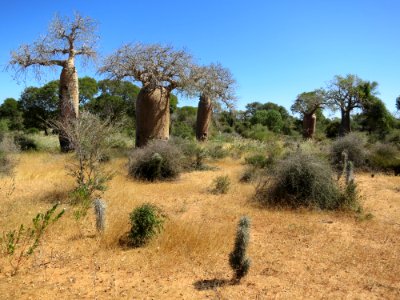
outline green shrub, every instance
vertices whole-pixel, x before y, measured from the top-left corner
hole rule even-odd
[[[394,145],[388,144],[376,143],[372,148],[368,157],[369,163],[372,168],[376,170],[386,171],[391,170],[397,167],[400,167],[400,152]]]
[[[299,151],[288,156],[277,164],[270,174],[267,174],[261,181],[256,190],[256,199],[263,204],[270,206],[285,206],[294,208],[301,207],[317,207],[323,209],[336,209],[341,207],[341,193],[336,183],[333,179],[333,173],[328,163],[317,157]]]
[[[163,229],[163,225],[165,218],[160,209],[156,206],[152,204],[146,203],[136,208],[131,212],[130,217],[131,229],[128,236],[128,246],[135,247],[139,247],[145,245],[149,240]]]
[[[149,143],[146,147],[135,149],[131,154],[129,158],[128,171],[129,175],[135,178],[149,181],[173,179],[179,175],[182,169],[181,160],[183,156],[180,150],[175,146],[165,141],[155,140]]]
[[[213,182],[211,190],[211,193],[216,194],[226,194],[230,188],[231,182],[228,176],[226,175],[224,176],[219,176],[214,179]]]
[[[17,144],[22,151],[27,151],[31,150],[35,151],[39,148],[38,147],[35,141],[31,138],[25,135],[18,134],[14,136],[14,140],[16,144]]]
[[[245,158],[245,163],[252,166],[259,168],[263,168],[267,167],[270,163],[269,158],[266,156],[262,154],[255,154]]]
[[[333,164],[336,168],[340,169],[342,165],[342,153],[346,152],[348,156],[348,160],[352,161],[355,168],[364,167],[366,162],[367,152],[365,147],[367,142],[365,136],[355,133],[351,133],[343,137],[336,139],[332,144],[330,154],[331,159]]]
[[[27,129],[26,128],[25,133],[28,134],[34,135],[36,134],[40,134],[40,130],[36,128],[32,127]]]
[[[223,145],[218,143],[208,143],[210,144],[206,145],[206,150],[207,156],[208,156],[213,159],[222,159],[228,156],[229,155],[229,151],[226,149],[225,149]]]

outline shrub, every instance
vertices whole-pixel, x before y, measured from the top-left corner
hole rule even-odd
[[[4,135],[0,140],[0,176],[3,175],[11,175],[16,164],[16,160],[12,155],[18,151],[18,147],[15,144],[12,138],[7,135]]]
[[[234,250],[230,253],[229,257],[229,261],[230,265],[234,272],[233,282],[239,283],[241,279],[248,273],[250,267],[251,261],[246,255],[247,250],[250,236],[249,235],[250,219],[244,215],[240,220],[237,229],[234,247]]]
[[[245,158],[245,163],[254,167],[259,168],[263,168],[267,167],[271,163],[268,157],[262,154],[255,154]]]
[[[278,163],[271,173],[262,179],[256,190],[256,199],[262,203],[269,206],[286,206],[294,208],[301,207],[317,207],[323,209],[335,209],[341,206],[340,202],[341,198],[340,191],[332,176],[333,174],[329,164],[317,157],[298,151],[287,157]]]
[[[172,179],[177,177],[180,173],[182,168],[181,164],[182,154],[180,150],[175,146],[165,141],[157,140],[152,141],[145,147],[136,149],[132,152],[129,158],[128,171],[129,175],[135,178],[150,181]]]
[[[175,137],[170,140],[170,143],[182,151],[183,157],[181,161],[181,165],[184,170],[208,170],[211,168],[205,164],[205,160],[207,157],[207,152],[204,147],[200,146],[195,140],[191,139],[186,139]]]
[[[342,154],[345,150],[348,156],[348,160],[353,162],[355,168],[357,168],[365,166],[367,152],[365,148],[366,144],[366,138],[359,134],[355,133],[351,133],[343,137],[336,139],[332,144],[330,154],[333,165],[338,169],[341,169],[342,163]]]
[[[398,149],[394,145],[388,144],[376,143],[372,148],[368,157],[369,162],[371,167],[376,170],[386,171],[391,170],[397,167],[400,167],[400,153]]]
[[[40,134],[40,130],[36,128],[32,127],[25,130],[26,135],[27,134],[32,134],[32,135],[36,134]]]
[[[35,141],[31,138],[25,135],[18,134],[14,136],[14,140],[16,144],[17,144],[22,151],[27,151],[31,150],[35,151],[39,148],[38,147]]]
[[[208,156],[213,159],[222,159],[228,156],[229,155],[229,151],[228,150],[224,148],[222,144],[213,143],[209,143],[211,144],[208,144],[206,149],[207,153],[207,157]]]
[[[211,190],[211,193],[216,194],[226,194],[230,188],[231,182],[228,176],[226,175],[224,176],[219,176],[214,179],[213,182]]]
[[[156,206],[152,204],[146,203],[136,208],[131,212],[130,217],[131,229],[128,236],[128,246],[135,247],[139,247],[145,245],[149,240],[163,229],[163,225],[165,218],[160,209]]]

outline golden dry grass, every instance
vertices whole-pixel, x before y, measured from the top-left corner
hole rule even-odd
[[[0,231],[17,228],[21,223],[28,224],[36,213],[48,209],[53,202],[61,201],[67,209],[66,215],[48,231],[40,248],[15,277],[8,276],[9,268],[6,258],[0,258],[0,299],[265,299],[313,299],[327,298],[370,299],[400,299],[400,293],[400,188],[400,178],[378,175],[372,178],[367,174],[357,175],[365,209],[375,216],[371,221],[357,221],[352,215],[330,212],[268,210],[253,206],[248,200],[255,191],[251,185],[238,183],[243,167],[239,161],[227,160],[217,163],[219,170],[183,174],[177,182],[147,183],[134,181],[126,177],[125,159],[111,161],[107,167],[117,171],[104,196],[107,206],[107,229],[102,239],[95,236],[93,215],[79,225],[72,216],[71,208],[66,203],[68,193],[73,187],[74,181],[66,175],[64,166],[69,156],[57,154],[33,153],[21,154],[15,176],[15,186],[9,178],[0,178]],[[164,231],[145,248],[123,250],[118,243],[119,237],[129,230],[128,215],[134,207],[145,202],[151,202],[161,207],[168,216]],[[204,280],[229,280],[232,274],[228,264],[228,255],[233,245],[236,224],[240,216],[246,214],[252,219],[249,255],[253,261],[249,274],[240,285],[228,285],[200,290],[195,288],[195,283]],[[232,189],[225,195],[213,195],[207,190],[217,175],[228,175],[232,182]]]

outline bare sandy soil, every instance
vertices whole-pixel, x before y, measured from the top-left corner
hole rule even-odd
[[[66,214],[49,229],[39,250],[22,266],[17,276],[10,276],[10,267],[6,257],[0,257],[0,299],[272,299],[400,299],[400,177],[381,175],[358,174],[357,178],[364,208],[375,216],[370,220],[359,220],[354,215],[336,212],[272,210],[258,207],[249,201],[254,192],[254,185],[238,183],[244,166],[239,161],[227,160],[215,163],[220,170],[186,173],[174,182],[152,184],[133,181],[127,177],[124,159],[111,161],[108,167],[118,170],[104,196],[107,206],[107,228],[103,238],[95,234],[93,214],[79,224],[72,216],[72,207],[62,204],[67,210]],[[74,183],[64,169],[66,155],[38,154],[21,154],[14,181],[9,178],[0,178],[0,232],[16,228],[22,223],[29,225],[36,213],[46,211],[55,201],[65,203]],[[151,202],[160,206],[168,216],[164,231],[146,247],[135,249],[122,249],[117,241],[129,228],[128,214],[136,206],[145,202]],[[252,260],[250,272],[239,285],[228,284],[232,274],[227,258],[233,246],[237,221],[243,214],[252,218],[249,254]],[[208,189],[214,177],[227,174],[233,183],[227,195],[211,195]]]

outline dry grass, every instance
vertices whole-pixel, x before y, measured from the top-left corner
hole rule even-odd
[[[251,185],[238,183],[243,167],[238,161],[227,160],[217,163],[219,170],[183,174],[176,182],[158,183],[137,182],[127,177],[126,160],[121,158],[110,162],[108,166],[117,172],[104,196],[107,206],[107,228],[102,238],[95,236],[94,216],[90,215],[81,225],[76,224],[68,204],[66,215],[50,229],[41,248],[17,276],[9,277],[6,258],[0,258],[0,294],[2,299],[202,299],[287,299],[338,298],[361,299],[400,299],[399,263],[400,241],[400,209],[399,178],[380,175],[370,178],[367,173],[358,176],[364,207],[376,217],[371,220],[360,222],[350,215],[302,210],[286,211],[260,209],[247,202],[255,190]],[[74,183],[66,174],[64,166],[69,156],[54,154],[30,153],[21,154],[15,176],[15,188],[9,178],[0,178],[0,198],[0,231],[16,228],[21,223],[28,224],[35,214],[50,207],[52,200],[65,203]],[[118,238],[130,229],[128,215],[135,206],[145,202],[151,202],[161,207],[168,216],[164,231],[145,248],[123,250],[118,243]],[[240,216],[245,214],[252,218],[251,237],[249,255],[253,262],[249,274],[240,285],[226,285],[198,291],[193,285],[200,280],[230,279],[232,274],[228,262],[228,255],[233,246],[236,224]],[[226,195],[210,195],[208,190],[213,178],[226,173],[232,180],[232,187]]]

